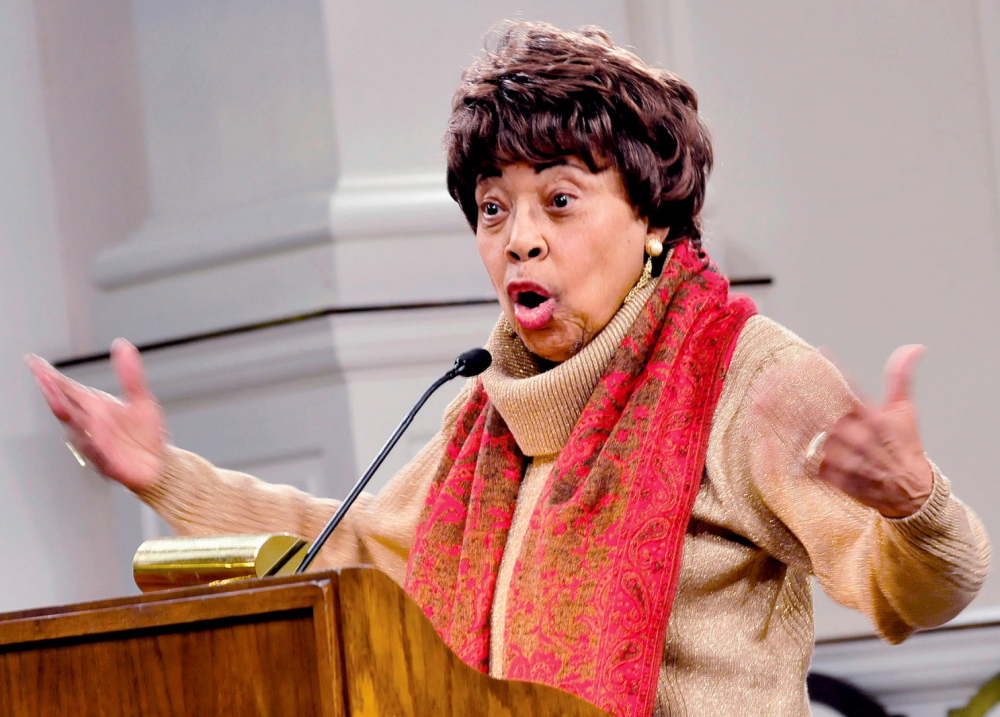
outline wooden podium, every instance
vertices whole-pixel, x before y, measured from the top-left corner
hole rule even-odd
[[[219,586],[167,591],[114,600],[0,615],[0,711],[5,717],[90,716],[290,716],[485,717],[518,715],[592,717],[606,714],[591,704],[559,690],[531,683],[495,680],[466,666],[442,642],[419,609],[387,575],[369,567],[243,582]]]

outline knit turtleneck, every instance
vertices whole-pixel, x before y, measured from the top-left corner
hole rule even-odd
[[[644,272],[619,309],[602,331],[576,355],[545,372],[540,372],[536,359],[527,349],[505,318],[501,316],[487,345],[495,360],[483,376],[484,388],[509,428],[522,452],[531,459],[524,475],[499,572],[491,625],[490,673],[495,677],[502,677],[505,669],[504,643],[509,585],[528,528],[530,516],[543,490],[547,476],[611,358],[652,293],[657,282]]]
[[[545,372],[540,372],[536,358],[531,354],[506,319],[501,315],[486,346],[494,357],[494,363],[481,377],[487,394],[511,431],[521,451],[528,457],[546,456],[558,453],[565,445],[572,430],[612,356],[652,293],[657,283],[644,273],[609,323],[575,355]]]

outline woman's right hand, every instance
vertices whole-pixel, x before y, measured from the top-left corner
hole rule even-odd
[[[124,339],[116,339],[111,346],[111,363],[122,390],[122,399],[78,383],[63,375],[40,357],[30,355],[26,359],[52,412],[65,425],[69,441],[78,453],[87,459],[97,471],[135,491],[151,487],[162,473],[166,443],[165,418],[157,400],[147,387],[142,363],[138,350]]]

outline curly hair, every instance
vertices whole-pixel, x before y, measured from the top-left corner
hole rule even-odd
[[[713,156],[709,132],[699,116],[697,98],[691,87],[670,72],[650,67],[632,53],[614,45],[604,30],[591,26],[568,32],[544,23],[517,22],[501,31],[493,49],[488,48],[464,73],[454,98],[445,140],[448,189],[475,231],[479,214],[474,194],[479,178],[496,173],[502,164],[517,162],[539,164],[575,154],[595,173],[611,166],[620,173],[627,195],[636,212],[656,228],[670,227],[668,246],[688,238],[697,250],[701,251],[701,211]]]

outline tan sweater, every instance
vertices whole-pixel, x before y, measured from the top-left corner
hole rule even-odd
[[[689,717],[809,715],[804,684],[814,641],[809,575],[814,573],[832,598],[867,615],[884,638],[896,643],[917,629],[938,625],[954,616],[972,599],[985,577],[989,560],[988,540],[978,519],[950,493],[948,480],[936,472],[933,492],[919,512],[903,520],[888,520],[815,477],[820,457],[809,450],[815,435],[831,427],[854,400],[837,369],[796,336],[764,317],[753,317],[740,335],[713,422],[705,475],[692,514],[660,673],[656,714]],[[600,335],[572,359],[541,375],[501,320],[489,344],[496,361],[482,380],[530,462],[521,490],[505,555],[515,557],[545,480],[603,369],[650,291],[638,291]],[[212,466],[196,456],[171,447],[164,477],[142,497],[181,534],[290,531],[312,539],[331,515],[337,503]],[[316,562],[318,568],[370,561],[401,583],[422,505],[450,428],[471,387],[471,382],[446,412],[440,433],[377,496],[363,495]],[[502,674],[503,618],[514,558],[502,561],[495,599],[491,672]]]

